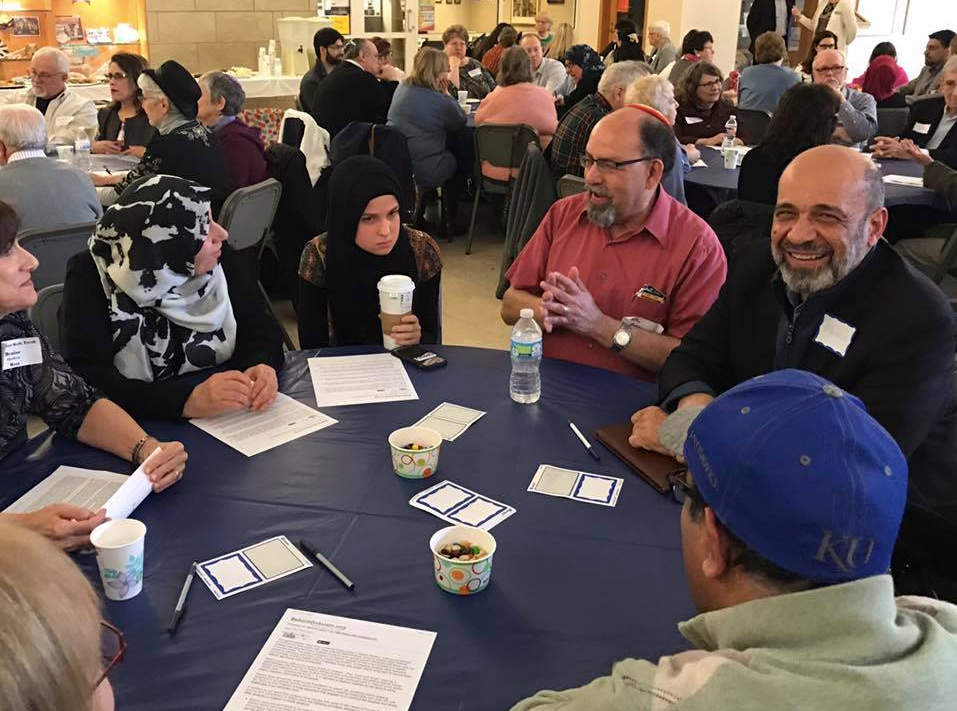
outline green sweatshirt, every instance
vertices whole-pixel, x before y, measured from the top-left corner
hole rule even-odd
[[[543,691],[515,705],[511,711],[783,711],[954,711],[957,707],[957,606],[923,597],[893,597],[893,579],[884,575],[808,591],[762,599],[700,615],[678,625],[681,633],[699,649],[660,658],[657,664],[628,658],[615,665],[610,676],[600,678],[583,687],[562,691]]]

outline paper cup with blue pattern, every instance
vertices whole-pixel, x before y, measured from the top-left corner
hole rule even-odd
[[[131,599],[142,591],[144,564],[144,546],[147,527],[142,522],[132,519],[118,519],[105,522],[94,529],[90,536],[91,542],[95,548],[104,592],[108,599],[120,601]]]
[[[388,439],[390,445],[393,467],[396,474],[405,478],[426,478],[431,476],[436,472],[438,463],[442,437],[440,433],[430,428],[415,426],[398,429],[392,432]],[[414,444],[418,449],[413,448]]]
[[[451,526],[438,531],[430,538],[430,545],[433,555],[433,568],[435,581],[441,589],[452,594],[469,595],[482,591],[488,586],[491,577],[493,555],[496,548],[496,541],[490,533],[482,529],[466,526]],[[439,552],[445,545],[467,542],[480,547],[484,553],[481,557],[468,561],[461,561],[442,556]]]

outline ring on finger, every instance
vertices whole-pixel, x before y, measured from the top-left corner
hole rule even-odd
[[[567,305],[563,305],[563,313],[566,314],[567,314],[569,310]]]

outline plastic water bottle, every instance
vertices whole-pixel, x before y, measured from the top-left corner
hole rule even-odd
[[[509,384],[510,398],[516,402],[529,405],[538,401],[541,393],[541,382],[539,370],[542,357],[542,331],[534,319],[533,309],[525,308],[520,311],[520,320],[516,322],[511,335],[511,357],[512,367]]]
[[[91,169],[91,142],[88,136],[82,133],[74,141],[76,167],[82,171],[87,172]]]
[[[737,131],[737,123],[735,115],[731,115],[725,125],[725,131],[722,143],[722,148],[733,147]]]

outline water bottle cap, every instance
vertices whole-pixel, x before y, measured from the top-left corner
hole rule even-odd
[[[524,319],[534,319],[534,313],[533,309],[529,308],[524,308],[520,310],[520,317]]]

